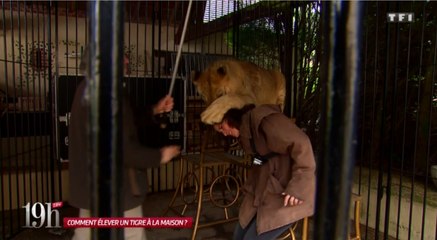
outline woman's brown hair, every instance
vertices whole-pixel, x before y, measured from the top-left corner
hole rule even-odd
[[[226,120],[228,125],[237,129],[240,129],[242,118],[243,115],[252,109],[256,107],[255,106],[254,104],[249,104],[240,109],[234,108],[230,109],[225,113],[223,117],[223,121]]]

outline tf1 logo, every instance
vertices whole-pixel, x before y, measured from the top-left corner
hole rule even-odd
[[[387,22],[392,23],[403,23],[401,22],[408,23],[412,23],[414,19],[414,13],[387,13]]]
[[[44,226],[47,228],[60,228],[59,211],[53,208],[62,207],[63,203],[61,202],[50,203],[46,203],[36,202],[32,204],[29,202],[25,205],[21,207],[25,209],[25,224],[24,228],[40,228]],[[54,223],[52,218],[54,215]]]

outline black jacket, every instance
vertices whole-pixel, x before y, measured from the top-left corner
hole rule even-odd
[[[124,210],[129,210],[142,204],[148,187],[145,168],[159,167],[161,155],[160,150],[156,148],[146,147],[139,142],[138,137],[138,131],[134,119],[133,111],[127,99],[123,103],[123,159],[124,163],[123,176],[124,181],[123,188],[118,193],[125,197],[123,199]],[[90,160],[88,156],[89,148],[87,132],[88,120],[88,104],[84,96],[86,89],[86,81],[82,81],[77,88],[74,98],[71,111],[71,119],[69,127],[69,184],[70,190],[69,203],[73,206],[85,209],[90,209],[90,181],[89,176],[90,164]],[[148,118],[152,118],[150,110]]]

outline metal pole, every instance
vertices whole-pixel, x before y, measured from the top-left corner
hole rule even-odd
[[[322,16],[324,24],[323,28],[324,56],[321,72],[322,82],[325,83],[324,90],[325,97],[323,113],[322,129],[323,133],[322,150],[318,160],[318,172],[314,239],[327,239],[332,240],[341,239],[347,239],[347,231],[352,180],[352,175],[355,162],[355,150],[357,142],[356,129],[356,118],[358,83],[360,78],[359,59],[361,19],[360,1],[342,1],[328,2],[322,2]]]
[[[184,44],[185,35],[189,19],[191,11],[192,1],[193,0],[190,0],[189,3],[187,10],[187,12],[183,28],[181,36],[179,43],[178,50],[173,71],[171,82],[169,90],[168,95],[172,95],[173,90],[175,82],[175,80],[179,64],[182,50],[183,42]]]
[[[90,39],[89,43],[90,53],[89,93],[90,101],[90,127],[89,132],[91,143],[91,166],[92,170],[91,201],[91,215],[100,217],[123,216],[122,202],[122,196],[119,191],[122,187],[122,150],[119,146],[122,146],[122,93],[123,61],[124,5],[123,1],[91,1],[89,6],[90,12]],[[92,230],[92,239],[123,239],[123,228],[101,228]]]

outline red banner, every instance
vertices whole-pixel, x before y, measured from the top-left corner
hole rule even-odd
[[[127,218],[105,217],[100,218],[96,217],[88,218],[73,218],[67,217],[63,219],[63,227],[66,228],[133,228],[131,227],[140,228],[191,228],[193,220],[192,217],[155,217],[133,218]]]

